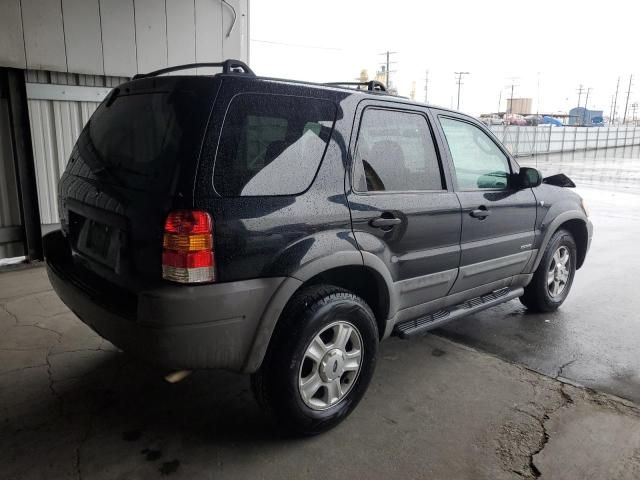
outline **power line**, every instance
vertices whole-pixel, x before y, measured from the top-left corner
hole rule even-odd
[[[311,45],[298,44],[283,42],[274,41],[268,40],[254,39],[250,39],[251,42],[282,46],[298,48],[314,49],[325,50],[339,51],[343,51],[345,49],[334,47],[330,47]]]
[[[461,85],[463,85],[462,81],[462,77],[465,75],[469,75],[471,73],[469,72],[454,72],[455,75],[457,75],[457,80],[456,82],[458,86],[457,93],[457,105],[456,109],[459,110],[460,106],[460,97]]]

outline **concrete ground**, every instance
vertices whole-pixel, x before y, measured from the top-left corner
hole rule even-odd
[[[592,213],[596,234],[586,265],[578,273],[570,296],[559,312],[547,315],[528,314],[516,300],[450,325],[426,337],[409,341],[390,339],[382,344],[379,364],[372,385],[354,414],[336,429],[318,437],[302,440],[283,438],[264,417],[250,395],[247,377],[223,372],[197,372],[178,385],[165,384],[160,371],[132,359],[98,337],[71,314],[51,290],[42,267],[0,273],[0,479],[149,479],[167,476],[178,479],[260,478],[475,479],[543,478],[554,479],[640,479],[640,330],[638,326],[640,303],[635,282],[640,264],[635,242],[640,233],[640,148],[552,156],[520,161],[523,165],[536,162],[546,175],[564,171],[577,181]]]
[[[356,412],[335,430],[314,438],[298,440],[281,437],[263,416],[250,395],[247,377],[223,372],[197,372],[180,384],[170,385],[161,380],[161,372],[128,357],[98,337],[71,314],[51,290],[42,267],[0,274],[0,479],[149,479],[167,476],[178,479],[268,478],[288,479],[311,478],[426,479],[597,478],[636,479],[640,477],[640,408],[630,402],[570,385],[490,355],[433,335],[410,341],[391,339],[382,345],[380,361],[372,385]]]

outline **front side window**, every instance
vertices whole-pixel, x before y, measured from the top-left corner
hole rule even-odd
[[[369,108],[364,110],[359,129],[354,159],[355,163],[354,186],[357,191],[396,191],[443,190],[443,183],[438,159],[428,123],[423,115],[415,113],[380,109]]]
[[[239,94],[231,101],[223,126],[214,169],[214,184],[216,191],[225,196],[291,195],[301,193],[310,185],[320,165],[330,137],[336,114],[336,104],[326,100],[292,96],[260,94]]]
[[[454,165],[459,188],[464,190],[487,189],[507,189],[510,170],[508,159],[488,135],[475,125],[466,122],[444,117],[440,117],[440,122],[444,131]]]

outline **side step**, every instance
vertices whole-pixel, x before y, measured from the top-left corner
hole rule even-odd
[[[424,316],[414,320],[405,321],[399,324],[394,327],[393,334],[403,338],[408,338],[422,334],[430,330],[449,322],[475,313],[497,305],[521,296],[525,292],[522,287],[514,289],[506,287],[499,290],[494,291],[488,294],[473,298],[460,304],[452,306]]]

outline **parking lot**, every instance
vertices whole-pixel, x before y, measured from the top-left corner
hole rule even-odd
[[[640,235],[640,153],[639,148],[521,160],[522,165],[536,162],[545,175],[563,170],[578,182],[596,228],[592,249],[583,269],[579,271],[569,299],[556,314],[529,315],[517,300],[449,325],[425,337],[409,341],[393,338],[383,344],[375,377],[361,405],[345,423],[324,435],[304,440],[281,437],[265,419],[250,394],[246,377],[223,372],[197,372],[183,382],[171,386],[162,380],[162,372],[125,356],[78,321],[55,296],[41,267],[0,273],[0,479],[60,478],[139,479],[167,476],[174,478],[534,478],[640,478],[640,367],[636,273],[640,263],[634,240]]]

